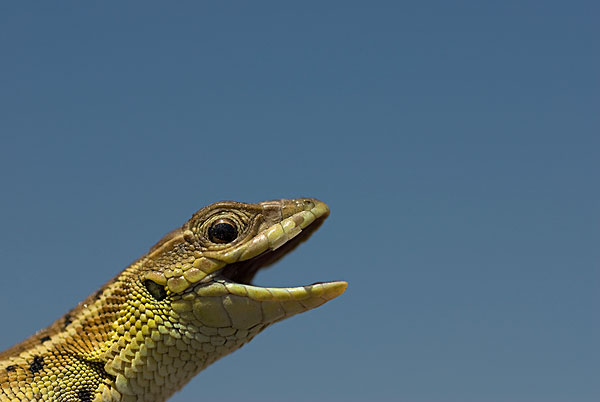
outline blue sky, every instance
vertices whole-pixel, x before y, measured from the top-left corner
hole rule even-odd
[[[0,221],[0,253],[4,276],[0,349],[11,346],[62,315],[201,207],[218,200],[256,201],[299,196],[314,196],[330,204],[332,215],[310,241],[257,278],[258,284],[288,286],[342,278],[350,283],[345,295],[321,308],[271,327],[245,347],[203,372],[172,401],[219,400],[288,401],[413,401],[418,402],[599,401],[600,323],[598,318],[600,274],[599,100],[598,8],[597,2],[440,2],[235,2],[170,4],[151,2],[4,4],[0,5]]]

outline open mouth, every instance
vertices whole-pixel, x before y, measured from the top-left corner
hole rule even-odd
[[[201,296],[221,296],[232,295],[245,297],[262,302],[297,302],[302,305],[305,311],[322,304],[342,294],[347,287],[347,283],[342,281],[320,282],[309,285],[294,287],[265,287],[253,285],[252,281],[259,270],[271,265],[279,260],[309,238],[321,225],[330,212],[327,205],[317,200],[305,199],[303,208],[299,208],[278,223],[274,224],[257,235],[250,241],[224,254],[210,254],[211,258],[220,258],[223,263],[220,269],[216,269],[195,286],[195,293]]]
[[[277,262],[287,254],[293,250],[301,243],[307,240],[321,225],[326,217],[326,215],[318,218],[294,237],[275,250],[269,250],[258,256],[251,259],[230,264],[223,268],[217,278],[243,285],[252,285],[252,281],[259,270],[266,268]]]

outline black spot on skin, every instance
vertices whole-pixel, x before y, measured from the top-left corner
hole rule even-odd
[[[94,296],[94,300],[98,300],[103,293],[103,290],[100,290],[96,292]]]
[[[78,397],[80,402],[92,402],[92,393],[90,390],[86,389],[80,389],[78,392]]]
[[[63,329],[65,329],[72,323],[72,319],[70,313],[66,313],[64,317]]]
[[[41,338],[40,337],[40,342],[43,343],[47,341],[50,341],[51,339],[51,337],[49,336],[45,336]]]
[[[16,371],[17,366],[15,365],[10,365],[6,367],[6,369],[8,372],[12,372]]]
[[[44,357],[38,356],[34,356],[33,362],[31,363],[30,364],[30,371],[34,374],[38,372],[43,369],[43,363],[44,365],[43,358]]]

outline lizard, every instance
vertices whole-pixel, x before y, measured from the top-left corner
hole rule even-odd
[[[254,203],[227,201],[217,202],[199,210],[181,227],[168,233],[145,254],[66,314],[44,329],[0,354],[0,401],[121,402],[140,401],[155,402],[165,401],[211,363],[238,349],[271,324],[317,307],[342,294],[348,285],[343,281],[319,282],[311,285],[285,288],[252,286],[252,279],[260,269],[274,263],[311,235],[329,214],[329,207],[324,203],[310,197]]]

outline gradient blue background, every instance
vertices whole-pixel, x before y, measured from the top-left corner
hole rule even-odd
[[[278,324],[195,378],[173,401],[485,401],[600,401],[599,241],[600,59],[598,48],[600,7],[597,2],[514,1],[498,2],[226,2],[214,3],[120,2],[3,3],[0,7],[0,252],[2,275],[0,350],[6,348],[53,321],[143,253],[166,232],[184,222],[197,208],[222,199],[253,201],[312,195],[329,203],[333,214],[314,238],[275,267],[258,275],[258,284],[286,286],[344,278],[350,285],[346,294],[322,308]]]

